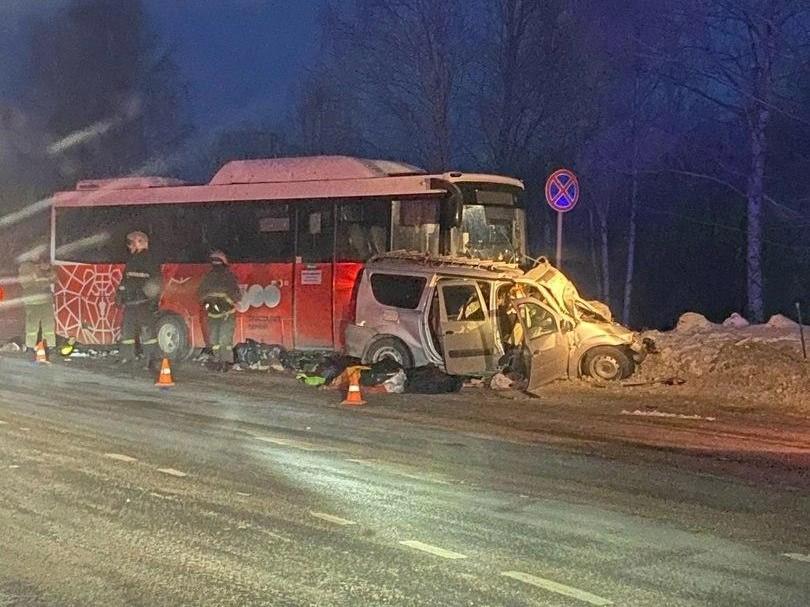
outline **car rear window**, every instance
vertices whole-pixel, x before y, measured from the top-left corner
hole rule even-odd
[[[414,309],[418,306],[426,281],[425,277],[376,273],[370,279],[373,295],[378,302],[383,305],[407,309]]]

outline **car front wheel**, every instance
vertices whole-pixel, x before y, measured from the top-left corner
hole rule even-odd
[[[593,378],[608,381],[614,381],[623,379],[628,377],[633,373],[635,366],[631,357],[623,350],[619,348],[611,346],[598,346],[587,352],[584,362],[584,372]]]

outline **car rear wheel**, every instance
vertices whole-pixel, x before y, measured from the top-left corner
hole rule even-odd
[[[386,337],[375,340],[369,347],[363,359],[363,362],[373,364],[387,358],[393,359],[404,368],[409,368],[413,367],[413,357],[407,345],[397,338],[391,337]]]
[[[163,354],[173,360],[182,360],[186,358],[191,354],[192,350],[188,342],[188,332],[184,321],[179,316],[172,314],[165,314],[158,319],[156,329],[158,344]]]
[[[635,366],[633,360],[625,351],[617,347],[609,346],[598,346],[587,352],[584,362],[584,372],[593,378],[608,381],[615,381],[629,377],[633,373]]]

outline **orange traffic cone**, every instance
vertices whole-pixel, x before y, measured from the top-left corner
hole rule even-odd
[[[35,347],[35,359],[36,363],[41,364],[49,364],[49,361],[47,359],[47,342],[44,340],[40,340]]]
[[[357,406],[365,405],[366,401],[362,397],[359,380],[360,378],[360,367],[353,367],[347,371],[349,371],[348,375],[349,383],[347,394],[345,400],[340,404],[344,405]]]
[[[155,386],[162,388],[166,388],[174,386],[169,359],[164,357],[162,361],[158,378],[155,384]]]

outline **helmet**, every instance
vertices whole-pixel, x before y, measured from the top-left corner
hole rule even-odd
[[[133,245],[136,251],[141,251],[147,249],[149,244],[149,239],[146,233],[139,231],[134,231],[129,233],[126,237],[127,241],[127,246]]]
[[[209,261],[214,264],[228,265],[228,261],[227,257],[223,251],[219,250],[215,250],[209,254]]]

